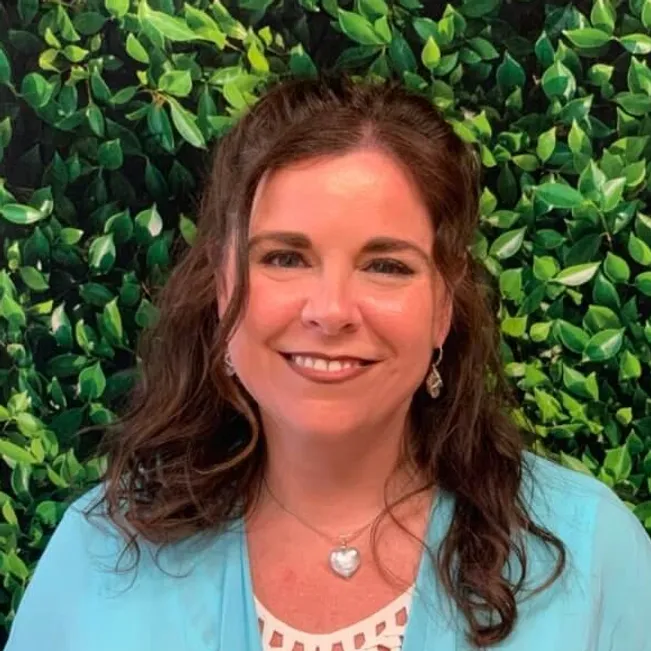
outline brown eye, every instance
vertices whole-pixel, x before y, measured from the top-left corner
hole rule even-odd
[[[300,266],[304,262],[301,255],[293,251],[272,251],[263,256],[261,261],[263,265],[278,267],[293,267]]]
[[[377,259],[369,264],[369,268],[373,268],[377,273],[393,275],[413,275],[413,270],[403,263],[399,261],[391,259]]]

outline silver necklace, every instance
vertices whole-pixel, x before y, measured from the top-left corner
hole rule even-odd
[[[348,543],[356,538],[376,520],[379,515],[363,527],[352,534],[342,535],[338,536],[339,540],[336,547],[331,550],[329,556],[329,566],[336,575],[346,579],[350,578],[358,569],[361,563],[361,555],[359,549],[355,547],[349,547]],[[277,499],[269,487],[265,477],[263,477],[264,484],[271,497],[276,501],[281,508],[291,515],[296,518],[306,526],[327,540],[332,543],[333,541],[332,537],[318,530],[288,509]]]

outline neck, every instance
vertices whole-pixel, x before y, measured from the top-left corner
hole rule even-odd
[[[413,468],[401,468],[395,472],[401,453],[402,439],[406,434],[405,423],[386,423],[384,427],[374,426],[365,431],[350,432],[338,437],[313,437],[303,432],[293,432],[263,418],[264,433],[267,446],[267,462],[265,470],[265,480],[273,497],[264,486],[260,505],[269,512],[288,515],[278,502],[301,519],[327,531],[346,531],[361,527],[374,518],[385,508],[385,484],[387,503],[391,505],[407,493],[424,484],[423,477]]]

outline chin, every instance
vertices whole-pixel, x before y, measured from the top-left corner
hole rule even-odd
[[[346,436],[354,433],[369,424],[367,420],[360,414],[348,417],[339,413],[332,407],[329,411],[321,412],[317,410],[310,410],[310,413],[298,414],[294,411],[291,420],[286,424],[292,429],[312,438],[332,439]]]

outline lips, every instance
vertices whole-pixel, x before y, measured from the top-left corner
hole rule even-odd
[[[350,357],[328,358],[306,355],[281,353],[282,357],[286,360],[290,368],[302,377],[320,383],[336,383],[354,378],[366,372],[373,366],[374,362]]]
[[[282,356],[289,360],[293,357],[299,357],[324,360],[328,362],[337,361],[342,363],[349,362],[364,365],[368,365],[373,363],[378,360],[369,359],[347,355],[333,356],[307,351],[296,351],[294,352],[279,352]]]
[[[339,362],[343,364],[349,363],[358,364],[362,366],[366,366],[373,363],[375,360],[360,358],[362,357],[354,357],[347,355],[341,355],[334,357],[317,353],[305,352],[293,352],[291,353],[280,353],[286,360],[290,361],[294,358],[300,357],[304,359],[323,360],[327,362]]]

